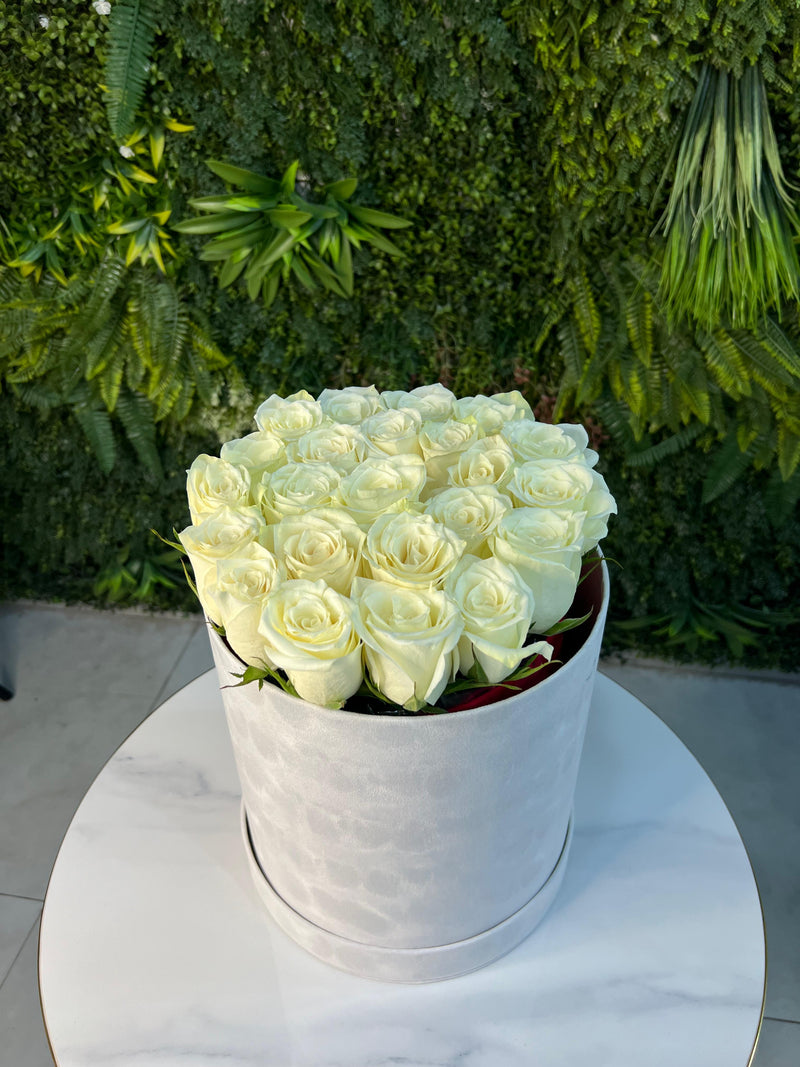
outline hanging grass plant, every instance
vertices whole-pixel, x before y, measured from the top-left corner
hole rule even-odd
[[[704,64],[682,134],[674,183],[667,208],[658,228],[663,228],[666,240],[659,294],[670,320],[688,317],[709,330],[720,325],[752,329],[770,308],[800,297],[800,266],[795,245],[800,225],[782,168],[760,67],[752,64],[739,78]]]

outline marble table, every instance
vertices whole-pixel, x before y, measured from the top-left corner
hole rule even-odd
[[[40,987],[45,1022],[57,1067],[380,1067],[385,1064],[412,1067],[676,1067],[743,1067],[751,1062],[763,1012],[765,949],[762,915],[754,876],[738,833],[715,787],[676,736],[637,700],[607,678],[598,678],[576,799],[574,843],[564,882],[550,913],[529,939],[503,959],[469,976],[424,986],[387,985],[337,972],[289,942],[264,911],[250,878],[239,832],[240,794],[215,677],[210,671],[165,703],[129,737],[98,776],[75,816],[58,855],[44,904],[39,953]]]

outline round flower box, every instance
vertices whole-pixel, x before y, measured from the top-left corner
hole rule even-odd
[[[580,584],[572,615],[594,608],[591,619],[569,634],[573,647],[559,653],[562,662],[531,688],[481,706],[444,714],[371,715],[324,708],[291,696],[271,684],[238,686],[244,665],[210,627],[209,632],[243,794],[242,833],[254,881],[267,910],[286,933],[315,956],[346,971],[388,981],[421,982],[450,978],[480,968],[514,948],[535,928],[554,899],[562,879],[570,845],[572,804],[608,602],[608,574],[604,563]]]

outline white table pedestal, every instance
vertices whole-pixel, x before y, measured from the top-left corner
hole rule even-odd
[[[425,986],[388,985],[338,972],[302,951],[275,926],[255,893],[239,833],[240,795],[215,676],[209,671],[154,712],[111,758],[83,800],[62,845],[46,896],[40,939],[40,987],[46,1026],[57,1067],[429,1067],[677,1067],[746,1067],[752,1057],[763,1011],[765,950],[761,909],[750,864],[730,815],[704,771],[667,727],[634,698],[606,678],[598,678],[579,780],[572,850],[559,895],[544,921],[522,945],[485,969],[460,978]]]

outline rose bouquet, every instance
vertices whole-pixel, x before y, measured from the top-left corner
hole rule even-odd
[[[242,681],[269,680],[310,703],[336,708],[384,702],[411,712],[434,710],[454,692],[516,681],[547,663],[554,649],[547,639],[583,619],[567,619],[587,556],[595,550],[617,505],[594,467],[598,459],[582,426],[540,424],[519,392],[461,398],[438,384],[405,392],[356,387],[323,391],[316,400],[304,390],[285,399],[273,394],[256,410],[256,432],[223,445],[219,458],[199,455],[188,472],[187,488],[192,524],[178,535],[192,565],[197,594],[208,618],[243,663]]]

